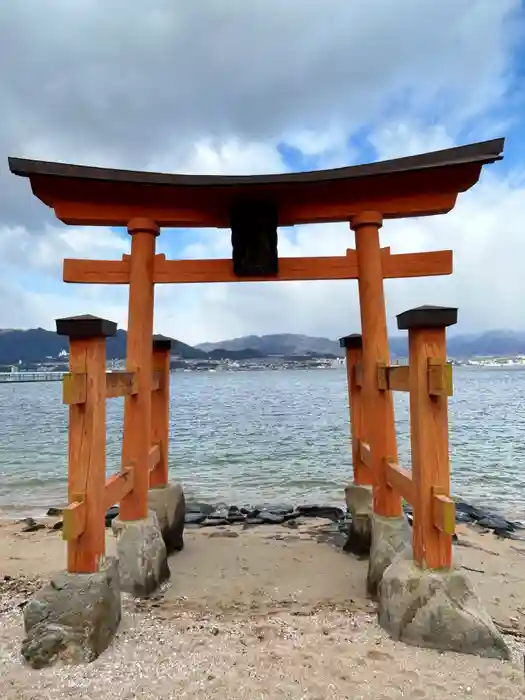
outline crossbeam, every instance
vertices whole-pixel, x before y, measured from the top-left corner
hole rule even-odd
[[[122,397],[128,395],[132,395],[137,393],[137,388],[136,373],[123,371],[114,371],[106,373],[106,398],[113,398]]]
[[[231,282],[292,281],[358,279],[359,273],[356,252],[350,249],[345,256],[299,257],[284,257],[279,260],[279,274],[274,277],[237,278],[234,274],[232,261],[228,259],[196,260],[167,260],[164,255],[155,255],[154,282],[158,284]],[[403,278],[448,275],[453,272],[453,256],[450,250],[415,253],[391,254],[389,248],[382,249],[383,273],[384,278]],[[129,284],[130,274],[129,256],[124,256],[123,260],[117,261],[70,259],[64,259],[63,276],[64,282],[87,284]]]
[[[434,527],[445,534],[450,535],[454,534],[455,530],[455,503],[443,490],[433,486],[431,503],[432,505],[432,519]],[[391,488],[397,491],[407,503],[414,505],[415,496],[414,483],[411,472],[398,464],[387,459],[385,462],[387,482]]]
[[[116,370],[111,372],[107,372],[105,377],[106,391],[106,398],[117,398],[137,394],[137,374],[134,372]],[[77,405],[86,403],[87,379],[87,374],[71,372],[64,375],[63,380],[63,403],[67,405]],[[157,391],[161,383],[161,375],[159,371],[152,372],[152,391]]]
[[[127,466],[121,472],[112,476],[106,481],[105,490],[105,507],[106,509],[120,502],[133,488],[134,474],[133,467]]]
[[[414,489],[412,476],[410,471],[402,467],[397,463],[387,459],[385,464],[386,480],[389,486],[397,491],[407,503],[413,504],[414,500]]]
[[[444,363],[434,358],[429,358],[427,363],[428,385],[428,393],[432,396],[453,396],[452,366],[451,363]],[[377,382],[379,391],[386,391],[388,390],[406,392],[410,392],[410,368],[408,365],[390,366],[383,364],[378,364],[377,369]]]

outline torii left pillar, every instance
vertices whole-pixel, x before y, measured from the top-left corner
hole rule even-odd
[[[352,219],[350,225],[354,232],[358,263],[358,280],[362,333],[362,396],[366,435],[370,450],[369,466],[372,472],[373,492],[372,534],[367,584],[369,594],[375,596],[384,571],[411,540],[410,528],[402,510],[401,497],[392,490],[386,480],[386,464],[388,460],[397,462],[397,447],[392,391],[380,389],[378,381],[378,366],[389,365],[389,353],[381,251],[379,233],[383,220],[381,213],[373,211],[363,211]]]

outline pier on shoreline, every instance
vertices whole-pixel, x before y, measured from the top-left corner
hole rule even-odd
[[[21,383],[36,382],[61,381],[66,373],[63,371],[42,371],[30,372],[23,371],[19,372],[0,372],[0,383]]]

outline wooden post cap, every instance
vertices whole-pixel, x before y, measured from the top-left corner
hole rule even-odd
[[[351,334],[338,339],[339,341],[340,347],[348,349],[362,349],[362,334]]]
[[[362,226],[371,225],[375,226],[378,228],[382,228],[383,218],[381,213],[374,211],[364,211],[359,213],[352,217],[350,221],[350,228],[355,231],[358,228]]]
[[[453,307],[446,307],[426,305],[405,311],[397,316],[397,321],[398,329],[403,330],[409,330],[419,328],[443,328],[457,324],[458,309]]]
[[[117,331],[117,323],[88,314],[71,317],[68,317],[56,320],[56,331],[58,335],[67,336],[71,339],[88,339],[98,337],[102,337],[106,338],[115,336]]]
[[[158,236],[160,232],[160,229],[158,225],[154,220],[144,217],[136,217],[129,221],[127,226],[129,235],[132,235],[136,233],[146,232]]]
[[[161,334],[153,335],[153,351],[169,351],[172,347],[175,342],[172,338],[165,336]]]

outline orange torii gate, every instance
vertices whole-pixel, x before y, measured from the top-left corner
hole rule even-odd
[[[385,220],[443,214],[453,209],[458,195],[477,183],[483,166],[502,158],[503,138],[441,151],[376,163],[315,172],[252,176],[179,175],[109,169],[9,158],[11,173],[29,178],[33,193],[66,224],[92,226],[126,226],[131,237],[131,253],[115,261],[64,259],[63,278],[66,283],[129,285],[129,301],[126,372],[110,393],[104,392],[104,380],[95,365],[102,362],[102,346],[84,362],[84,379],[80,379],[72,351],[69,401],[86,402],[85,373],[98,371],[98,394],[87,392],[96,403],[109,396],[126,395],[121,476],[112,483],[112,492],[120,498],[120,519],[124,522],[139,521],[148,517],[148,488],[167,484],[167,384],[163,384],[162,420],[155,419],[157,438],[152,446],[152,392],[159,387],[152,352],[155,284],[316,280],[358,280],[363,340],[346,342],[351,404],[358,406],[352,419],[361,434],[354,437],[353,456],[356,485],[373,484],[373,513],[381,518],[402,519],[402,497],[414,503],[414,557],[419,566],[450,567],[453,503],[449,497],[448,438],[446,427],[446,398],[450,391],[450,372],[447,366],[444,328],[455,321],[455,310],[423,308],[402,314],[398,321],[410,334],[410,375],[402,368],[390,368],[383,279],[452,274],[452,251],[395,254],[380,245],[379,231]],[[89,457],[77,458],[70,465],[70,507],[66,513],[64,533],[75,556],[69,556],[69,572],[96,571],[104,550],[100,534],[102,510],[89,503]],[[339,256],[279,258],[278,251],[278,226],[345,221],[355,233],[355,246]],[[189,228],[194,227],[231,228],[232,258],[215,260],[169,260],[155,252],[155,244],[162,228]],[[412,451],[418,466],[413,476],[398,465],[392,393],[396,389],[411,391]],[[432,448],[424,433],[436,419],[440,423],[439,446]],[[88,324],[99,338],[115,332],[101,321],[98,326],[91,320]],[[74,347],[75,319],[61,320],[62,332],[70,334]],[[150,468],[161,461],[162,467],[150,484]],[[166,356],[157,351],[157,362],[166,367]],[[70,424],[70,446],[77,428]],[[85,484],[85,493],[78,493],[78,484]],[[75,337],[88,338],[84,329]],[[423,452],[434,450],[429,460]]]

